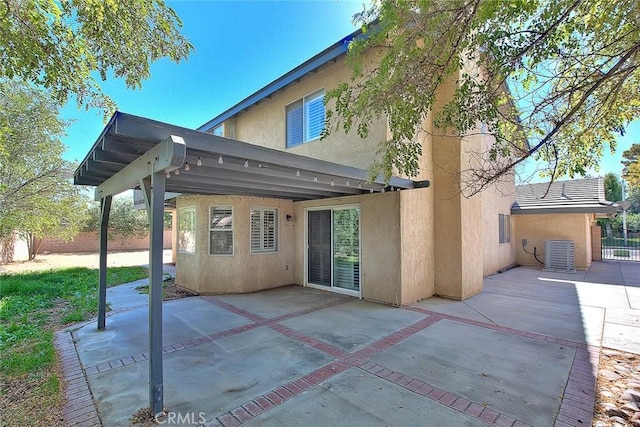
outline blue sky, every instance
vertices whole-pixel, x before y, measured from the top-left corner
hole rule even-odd
[[[362,10],[363,0],[216,1],[167,1],[183,21],[183,32],[195,47],[195,51],[188,60],[177,65],[165,59],[152,65],[150,79],[144,82],[142,90],[128,90],[122,81],[113,79],[102,84],[103,91],[113,98],[121,111],[191,128],[196,128],[280,76],[355,30],[351,18],[353,14]],[[78,110],[73,103],[63,110],[64,119],[73,120],[63,141],[68,147],[64,157],[70,160],[82,160],[104,127],[102,112],[95,110],[90,111]],[[627,131],[626,135],[620,138],[615,156],[606,151],[601,163],[601,175],[607,172],[621,173],[621,153],[635,142],[640,142],[640,122],[635,122]]]
[[[190,128],[196,128],[355,30],[352,19],[353,14],[362,10],[362,1],[335,0],[315,1],[298,0],[294,1],[167,1],[183,21],[182,33],[188,37],[195,50],[188,60],[177,65],[167,59],[152,64],[151,78],[144,81],[142,90],[127,90],[123,81],[113,79],[102,83],[103,91],[114,99],[121,111]],[[74,103],[63,110],[64,118],[76,120],[68,129],[68,136],[62,141],[69,147],[64,157],[70,160],[82,160],[104,127],[102,112],[78,110]]]

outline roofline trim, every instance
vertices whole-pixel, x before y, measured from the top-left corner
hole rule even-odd
[[[604,205],[600,206],[582,206],[570,207],[566,206],[556,207],[543,207],[537,208],[533,207],[521,208],[511,208],[511,214],[514,215],[541,214],[589,214],[593,213],[598,214],[613,214],[618,211],[617,207],[613,205]]]
[[[287,73],[273,81],[222,113],[197,128],[197,130],[205,132],[255,105],[264,99],[272,95],[281,90],[322,66],[343,56],[348,52],[349,43],[355,38],[363,36],[363,31],[359,29],[335,43]]]

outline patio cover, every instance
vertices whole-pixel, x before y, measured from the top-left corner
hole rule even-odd
[[[230,139],[153,120],[116,111],[74,174],[74,183],[78,185],[98,186],[95,200],[99,200],[115,189],[114,185],[103,186],[103,184],[152,148],[171,136],[183,138],[186,149],[184,163],[167,168],[167,172],[172,172],[166,181],[166,192],[197,194],[225,194],[258,196],[290,199],[296,201],[367,193],[371,190],[380,191],[385,187],[381,176],[371,184],[367,183],[369,175],[368,171]],[[410,180],[393,177],[388,186],[403,189],[421,186]],[[136,185],[117,188],[119,192],[140,186]]]
[[[162,262],[163,218],[166,192],[189,194],[226,195],[243,195],[290,199],[296,201],[424,187],[429,185],[428,181],[419,182],[393,177],[387,187],[381,175],[371,183],[367,182],[369,175],[368,171],[255,145],[116,111],[74,174],[74,184],[96,186],[95,199],[101,202],[99,300],[98,329],[105,329],[106,306],[107,228],[112,197],[126,190],[138,188],[142,190],[150,220],[149,363],[149,406],[155,415],[163,410],[162,334]]]

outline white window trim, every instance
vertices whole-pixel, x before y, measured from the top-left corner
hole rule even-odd
[[[186,207],[181,207],[177,209],[178,221],[175,223],[178,228],[178,239],[177,243],[178,249],[178,253],[192,255],[196,253],[196,245],[197,223],[197,211],[195,206],[184,206]],[[180,247],[180,231],[181,233],[180,224],[180,220],[181,212],[185,212],[188,211],[192,211],[194,220],[193,223],[193,239],[194,237],[193,251],[186,250]]]
[[[279,234],[280,230],[279,221],[279,209],[271,207],[251,207],[249,213],[250,211],[249,222],[249,243],[250,253],[258,255],[263,254],[271,254],[279,252]],[[252,235],[251,213],[256,210],[261,212],[261,228],[260,233],[261,243],[261,247],[264,247],[263,219],[264,212],[275,212],[275,231],[274,235],[275,243],[275,250],[267,249],[269,250],[261,249],[256,251],[252,247],[251,235]]]
[[[307,134],[306,117],[306,111],[305,106],[308,98],[318,98],[313,95],[321,93],[323,100],[323,105],[325,109],[325,120],[326,118],[326,105],[324,105],[324,97],[326,92],[323,86],[322,87],[301,97],[296,99],[289,103],[285,105],[284,113],[285,131],[285,148],[291,148],[321,139],[321,135],[311,139],[306,139]],[[301,142],[297,144],[293,145],[289,145],[289,141],[287,139],[288,122],[287,121],[287,110],[289,106],[302,100],[302,113],[303,111],[302,126],[303,126],[302,133],[303,137]]]
[[[234,256],[235,252],[235,216],[234,207],[231,205],[209,205],[208,224],[208,229],[209,233],[207,234],[208,244],[208,252],[209,256]],[[211,252],[211,232],[227,232],[231,230],[232,236],[232,252],[229,254],[220,254]],[[212,208],[230,209],[231,211],[232,222],[231,229],[216,229],[211,227],[211,218]]]

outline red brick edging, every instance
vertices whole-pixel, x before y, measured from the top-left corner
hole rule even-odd
[[[95,405],[84,373],[70,332],[58,331],[55,335],[54,343],[59,359],[63,375],[65,396],[66,396],[63,408],[63,415],[66,426],[83,427],[103,426]]]

